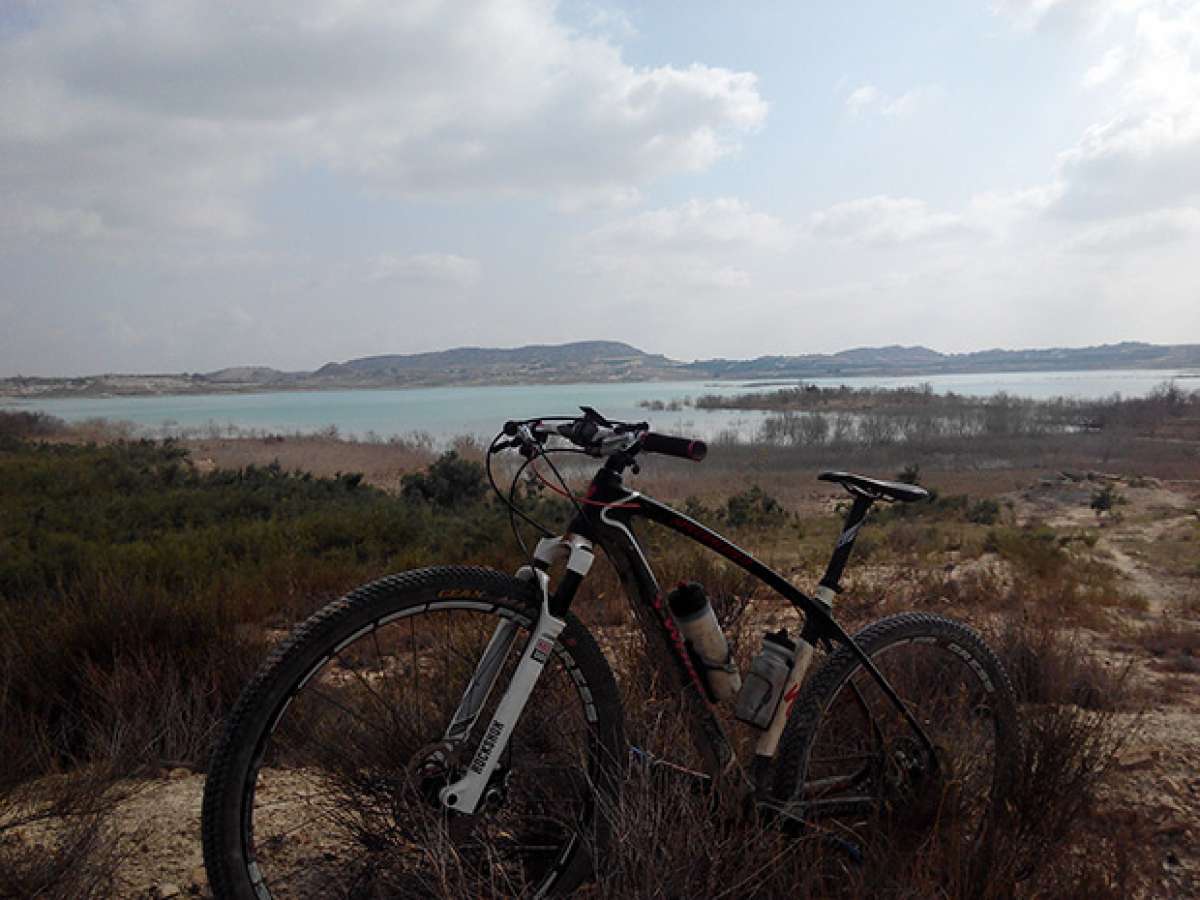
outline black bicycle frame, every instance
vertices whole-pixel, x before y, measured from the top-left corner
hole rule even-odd
[[[579,512],[568,529],[599,544],[613,565],[653,651],[662,649],[673,662],[671,671],[682,689],[697,748],[715,776],[728,770],[737,762],[728,736],[707,699],[706,689],[666,604],[663,593],[631,525],[638,516],[664,526],[703,545],[738,566],[787,599],[804,617],[802,637],[809,642],[847,645],[920,738],[935,759],[933,744],[895,690],[853,639],[833,618],[829,606],[803,593],[775,571],[710,528],[667,505],[625,487],[620,472],[629,462],[611,458],[594,478]],[[857,493],[821,584],[836,592],[857,533],[874,499]],[[567,577],[562,580],[549,604],[557,615],[569,608],[580,580]]]

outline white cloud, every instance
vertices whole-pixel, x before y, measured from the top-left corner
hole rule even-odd
[[[874,85],[864,84],[854,90],[846,99],[846,106],[852,115],[857,115],[877,101],[881,95],[879,91]]]
[[[1111,112],[1108,117],[1086,128],[1077,143],[1058,154],[1051,182],[1023,191],[981,196],[974,201],[977,209],[1012,224],[1022,216],[1043,214],[1080,230],[1065,245],[1072,250],[1140,249],[1157,242],[1170,243],[1191,232],[1191,208],[1200,204],[1200,5],[1179,0],[1110,0],[1085,3],[1071,0],[1000,4],[1020,24],[1071,11],[1104,32],[1110,46],[1082,77],[1084,87],[1103,88]]]
[[[990,191],[979,193],[972,197],[969,205],[971,218],[981,227],[992,231],[1003,232],[1013,225],[1030,218],[1043,215],[1057,200],[1062,190],[1057,183],[1010,191]]]
[[[919,110],[943,99],[946,93],[942,86],[934,84],[917,86],[896,96],[890,95],[872,84],[863,84],[848,95],[845,104],[851,116],[857,117],[873,109],[889,119],[906,118]]]
[[[478,260],[453,254],[439,253],[425,253],[402,256],[384,254],[372,259],[366,268],[366,279],[371,282],[403,281],[409,282],[442,283],[465,287],[478,283],[482,267]]]
[[[1085,228],[1067,243],[1066,249],[1074,252],[1114,254],[1124,254],[1169,243],[1200,234],[1200,209],[1186,207],[1177,209],[1167,209],[1111,220]]]
[[[920,199],[880,195],[840,203],[812,215],[810,223],[811,233],[816,237],[863,245],[884,246],[946,240],[967,235],[975,229],[959,214],[932,210]]]
[[[620,8],[587,3],[585,7],[588,28],[618,40],[625,40],[639,37],[639,31],[627,13]]]
[[[1117,100],[1120,109],[1109,119],[1089,127],[1076,145],[1060,154],[1056,170],[1063,193],[1055,211],[1066,216],[1088,218],[1119,216],[1178,206],[1183,201],[1200,198],[1200,5],[1160,0],[1137,11],[1129,26],[1127,41],[1110,50],[1085,79],[1099,80],[1118,65],[1123,69]]]
[[[1111,81],[1123,68],[1127,59],[1127,52],[1123,46],[1116,46],[1109,49],[1101,60],[1086,71],[1083,82],[1086,87],[1098,87]]]
[[[8,231],[34,216],[78,222],[77,236],[135,236],[196,233],[236,239],[254,233],[257,193],[281,168],[323,166],[404,195],[449,196],[536,194],[564,200],[629,198],[641,186],[663,176],[703,170],[738,148],[740,138],[763,124],[768,110],[753,74],[702,65],[645,67],[629,65],[609,38],[572,31],[559,21],[551,0],[477,0],[461,3],[300,0],[260,0],[245,4],[217,4],[201,0],[127,0],[99,5],[62,1],[37,6],[33,26],[0,41],[0,183]]]
[[[1088,32],[1102,29],[1116,12],[1139,5],[1140,0],[993,0],[992,7],[994,13],[1008,18],[1019,28],[1026,30],[1056,31],[1069,33]]]
[[[1123,215],[1177,204],[1182,200],[1200,196],[1200,112],[1199,108],[1182,114],[1154,113],[1126,115],[1089,128],[1076,146],[1060,154],[1057,169],[1063,192],[1055,208],[1056,213],[1075,218],[1099,218]]]
[[[607,248],[647,247],[685,251],[706,251],[724,247],[779,248],[785,246],[790,238],[789,230],[780,220],[767,214],[755,212],[741,199],[725,197],[710,200],[692,199],[676,207],[646,211],[602,226],[592,231],[588,242]]]
[[[897,97],[889,100],[882,105],[882,115],[891,118],[905,118],[930,105],[943,99],[945,95],[945,89],[938,85],[925,85],[905,92]]]
[[[752,210],[743,200],[728,197],[709,200],[693,199],[674,207],[646,211],[599,226],[578,242],[582,269],[617,277],[626,283],[642,286],[689,286],[716,288],[742,288],[752,282],[751,270],[761,258],[772,256],[787,248],[795,236],[778,218]]]

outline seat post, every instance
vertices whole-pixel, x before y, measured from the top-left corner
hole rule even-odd
[[[841,591],[840,580],[853,547],[854,542],[868,512],[876,498],[858,490],[850,489],[855,499],[845,519],[843,530],[838,540],[824,575],[819,584],[835,594]]]

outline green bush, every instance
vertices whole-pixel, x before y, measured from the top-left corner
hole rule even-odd
[[[488,490],[483,467],[479,463],[460,458],[454,449],[446,452],[430,466],[426,473],[413,473],[402,477],[402,494],[405,498],[423,501],[445,507],[451,507],[480,500]]]
[[[778,525],[786,522],[790,516],[776,499],[757,485],[753,485],[741,493],[729,497],[720,516],[729,527],[749,527],[760,528]]]
[[[1048,578],[1061,571],[1067,560],[1058,534],[1049,527],[1035,524],[1020,528],[1002,527],[990,530],[985,539],[984,550],[998,554],[1036,577]]]
[[[1112,483],[1106,483],[1103,488],[1093,492],[1090,502],[1090,506],[1096,513],[1098,518],[1106,512],[1111,512],[1115,506],[1123,504],[1127,502],[1126,498],[1121,494]]]
[[[477,561],[509,569],[519,563],[499,508],[478,501],[481,492],[471,464],[444,458],[426,480],[441,499],[432,503],[390,495],[364,484],[357,473],[325,478],[283,471],[279,464],[199,474],[188,462],[186,452],[173,444],[142,441],[102,446],[15,444],[0,451],[0,697],[4,698],[0,754],[28,775],[69,760],[82,762],[122,754],[145,762],[158,758],[202,760],[215,727],[264,653],[262,622],[287,626],[349,588],[387,572],[440,562]]]
[[[966,514],[967,520],[975,524],[992,525],[998,521],[1001,507],[998,501],[990,498],[985,498],[975,502],[968,507]]]

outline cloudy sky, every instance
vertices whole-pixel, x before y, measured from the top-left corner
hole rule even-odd
[[[862,345],[921,343],[945,351],[1137,341],[1200,342],[1200,4],[1192,0],[925,0],[921,2],[585,2],[581,0],[253,0],[1,0],[0,5],[0,375],[202,370],[250,362],[297,370],[356,356],[477,345],[616,339],[682,359],[832,351]]]

